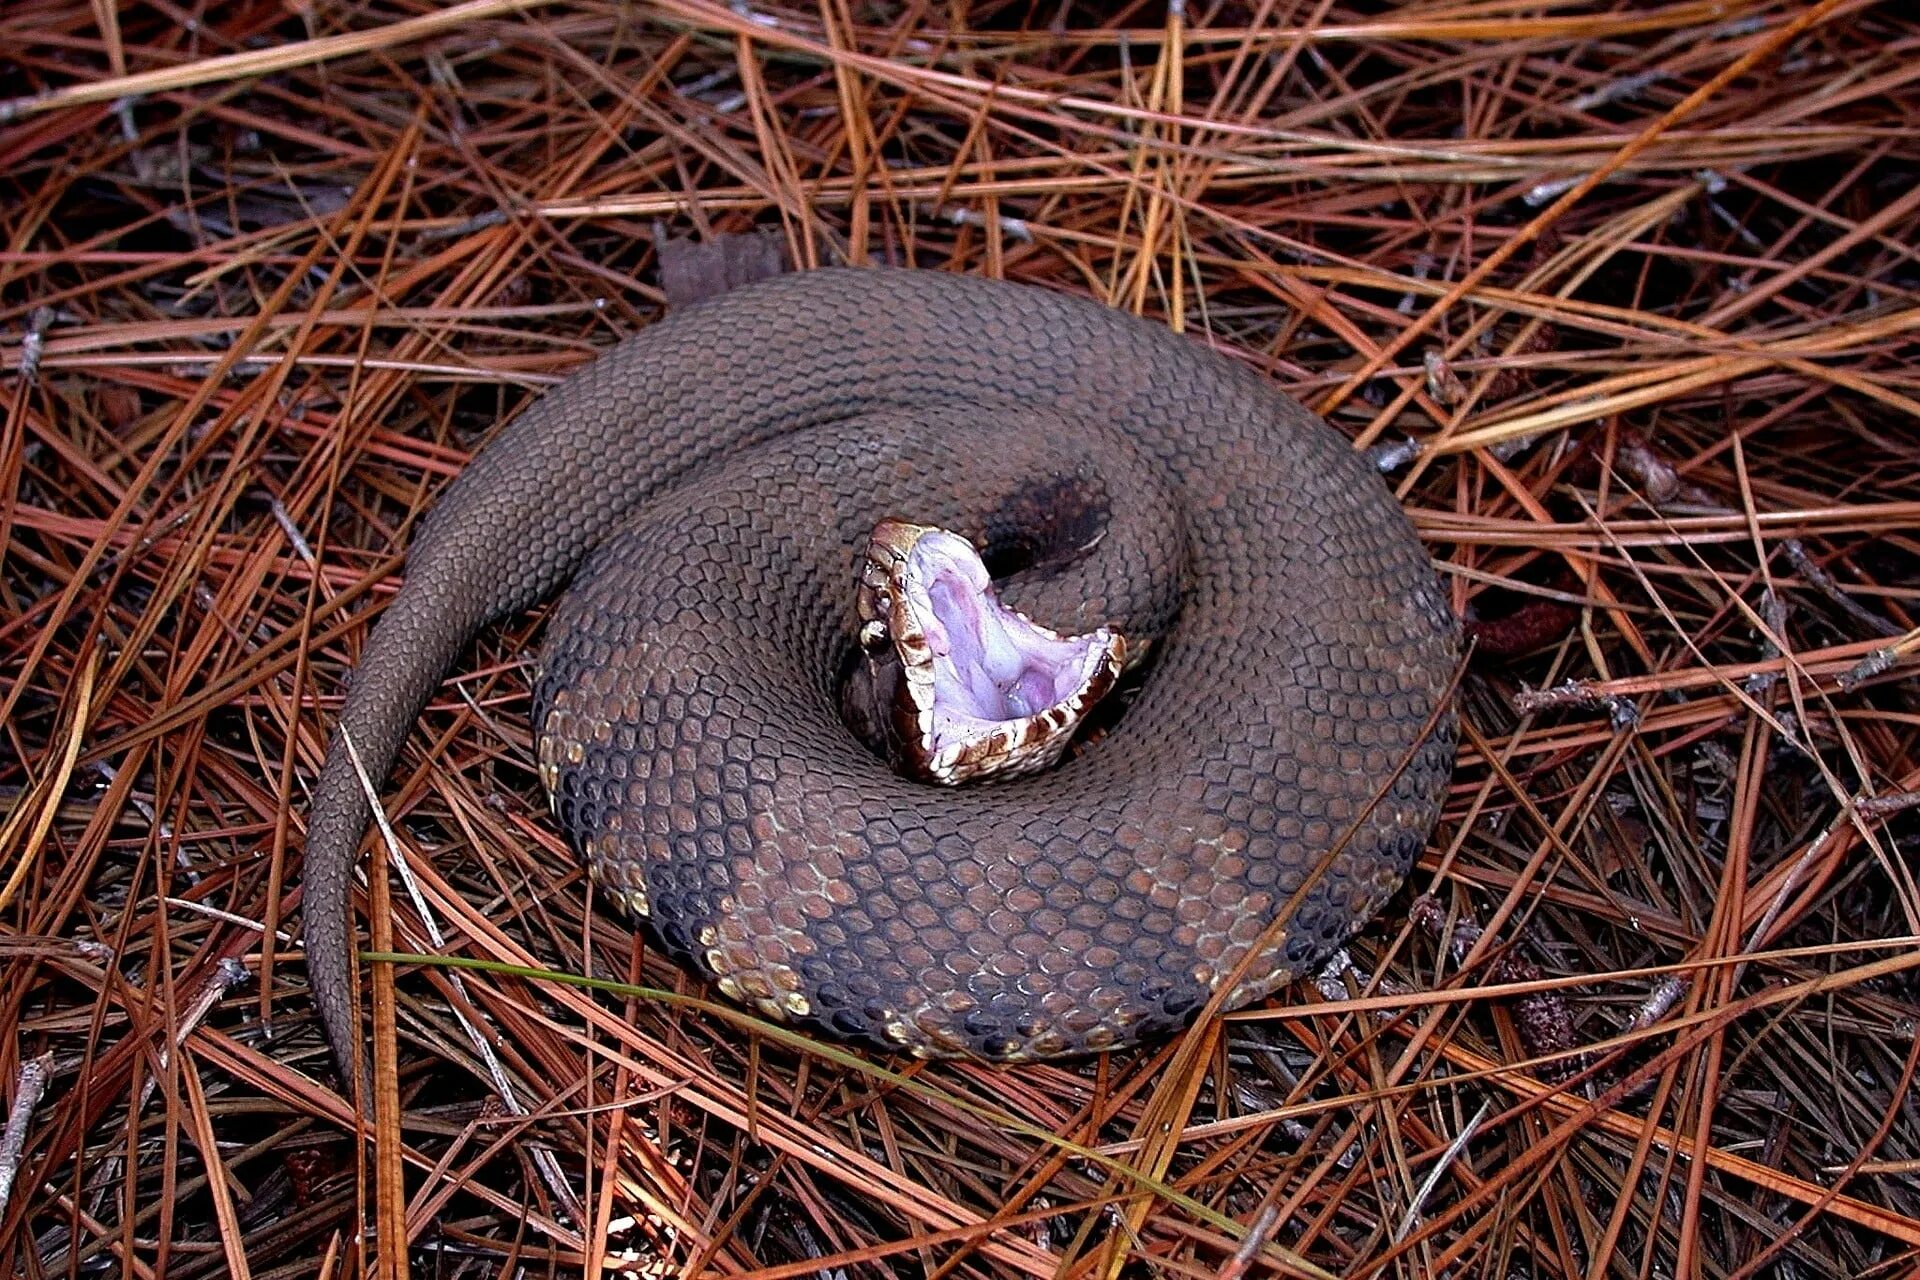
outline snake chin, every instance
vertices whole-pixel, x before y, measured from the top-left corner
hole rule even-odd
[[[1126,660],[1126,639],[1108,626],[1077,636],[1060,635],[999,602],[986,566],[970,541],[944,530],[888,518],[877,525],[870,539],[856,594],[870,698],[877,702],[870,719],[883,726],[890,758],[911,777],[948,785],[1035,772],[1057,763],[1092,709],[1112,690]]]

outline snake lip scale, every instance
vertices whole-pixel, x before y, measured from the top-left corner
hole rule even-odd
[[[336,1059],[349,1071],[360,1043],[349,885],[371,812],[343,736],[376,783],[388,774],[427,698],[481,628],[553,596],[532,717],[541,775],[558,821],[594,873],[675,957],[751,1008],[830,1035],[913,1054],[1024,1061],[1120,1047],[1180,1028],[1241,968],[1228,1009],[1272,992],[1334,950],[1397,890],[1435,823],[1454,755],[1449,689],[1460,638],[1436,572],[1385,485],[1337,432],[1250,370],[1160,325],[1052,291],[926,270],[829,269],[778,276],[690,306],[616,344],[506,425],[438,499],[409,551],[406,580],[371,634],[313,791],[303,879],[310,986]],[[856,607],[872,535],[890,517],[947,532],[979,549],[1005,606],[1055,638],[1116,634],[1115,659],[1152,655],[1119,722],[1051,767],[972,786],[931,786],[888,766],[876,639]],[[982,649],[986,661],[1026,662],[1012,650]],[[1050,697],[1082,693],[1043,675]]]

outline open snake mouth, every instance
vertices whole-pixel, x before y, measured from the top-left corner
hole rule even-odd
[[[873,682],[890,704],[882,708],[896,762],[914,777],[945,784],[1035,772],[1056,763],[1088,713],[1113,686],[1125,662],[1125,638],[1106,626],[1081,636],[1063,636],[1000,604],[981,556],[967,539],[944,530],[888,518],[879,523],[870,537],[857,592],[861,644],[870,664],[886,669]]]

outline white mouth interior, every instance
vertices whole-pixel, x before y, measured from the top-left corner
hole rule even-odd
[[[933,697],[927,747],[936,756],[1057,708],[1069,714],[1084,711],[1083,696],[1107,660],[1111,636],[1105,628],[1082,636],[1062,637],[999,604],[986,570],[970,543],[955,535],[937,530],[920,537],[907,557],[904,600],[923,634],[931,659]]]

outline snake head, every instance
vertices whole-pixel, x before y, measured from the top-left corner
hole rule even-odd
[[[1113,687],[1125,663],[1126,641],[1107,626],[1080,636],[1064,636],[1001,604],[980,555],[969,540],[945,530],[888,517],[876,524],[860,566],[856,596],[860,642],[884,726],[889,757],[909,776],[945,785],[1031,773],[1055,764],[1090,711]]]

